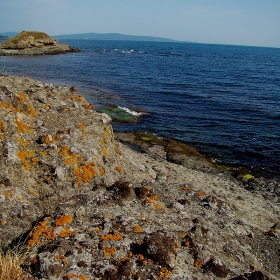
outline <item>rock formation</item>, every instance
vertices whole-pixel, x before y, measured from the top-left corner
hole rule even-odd
[[[14,37],[7,40],[0,45],[0,55],[34,55],[53,54],[57,54],[71,52],[77,52],[78,50],[70,47],[65,44],[58,44],[57,40],[52,38],[45,33],[41,32],[31,31],[22,31],[21,33]]]
[[[0,78],[0,231],[2,248],[25,245],[30,248],[30,255],[25,266],[30,272],[32,279],[221,279],[280,279],[279,245],[280,223],[279,195],[276,191],[268,200],[263,192],[245,190],[244,186],[251,184],[257,186],[261,181],[267,188],[273,183],[276,190],[280,183],[252,178],[242,181],[222,172],[195,151],[183,152],[185,158],[177,157],[179,165],[168,161],[175,142],[169,142],[165,148],[158,140],[144,145],[147,153],[139,153],[125,144],[125,135],[119,135],[123,143],[115,139],[108,115],[95,112],[92,104],[88,104],[74,87],[70,88],[48,84],[25,77],[2,76]],[[185,151],[179,145],[176,152]]]

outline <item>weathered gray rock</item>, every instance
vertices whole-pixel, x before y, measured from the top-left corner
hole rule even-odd
[[[1,248],[23,240],[33,251],[26,263],[34,277],[41,279],[221,279],[256,279],[254,277],[280,278],[279,239],[268,233],[269,229],[278,232],[280,208],[278,203],[266,199],[259,193],[253,193],[245,189],[243,182],[219,171],[213,164],[193,150],[181,145],[171,148],[170,144],[155,140],[148,143],[144,140],[144,153],[140,153],[117,141],[107,115],[97,113],[74,88],[57,87],[24,77],[0,76],[0,224]],[[170,163],[164,158],[175,160],[170,151],[184,151],[181,164]],[[255,272],[247,273],[254,268]]]

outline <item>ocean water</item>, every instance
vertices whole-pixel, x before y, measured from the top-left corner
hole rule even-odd
[[[81,94],[98,109],[108,104],[112,104],[138,112],[148,112],[141,116],[138,122],[133,124],[113,123],[114,129],[120,131],[138,131],[152,133],[182,141],[210,155],[215,161],[249,167],[268,176],[280,178],[280,49],[270,48],[180,43],[139,42],[121,41],[60,40],[60,42],[67,43],[73,47],[81,49],[81,53],[53,56],[29,57],[1,57],[0,62],[0,69],[4,69],[8,74],[25,75],[58,85],[76,86]]]

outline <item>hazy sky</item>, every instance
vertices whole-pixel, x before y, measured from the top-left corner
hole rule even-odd
[[[38,30],[53,35],[93,32],[100,33],[119,33],[133,35],[143,35],[169,38],[178,40],[208,43],[247,45],[280,47],[280,0],[118,0],[0,0],[0,32],[31,30]]]

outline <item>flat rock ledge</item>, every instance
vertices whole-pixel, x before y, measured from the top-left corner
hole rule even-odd
[[[0,75],[0,221],[1,249],[10,248],[14,245],[28,247],[30,252],[24,267],[30,272],[30,279],[135,279],[139,280],[154,279],[280,279],[279,241],[280,231],[280,207],[277,195],[270,200],[261,192],[255,192],[244,187],[246,183],[220,171],[196,152],[185,153],[184,159],[176,157],[177,164],[169,161],[170,148],[164,150],[158,143],[146,147],[144,152],[140,153],[131,148],[125,140],[125,135],[121,135],[122,142],[115,139],[109,116],[97,112],[74,87],[55,86],[25,77]],[[271,184],[267,180],[261,184]],[[280,187],[275,183],[275,189]]]
[[[79,52],[80,50],[73,48],[66,44],[58,44],[57,40],[52,38],[45,33],[41,32],[33,31],[23,31],[15,37],[9,39],[1,44],[0,45],[0,56],[27,55],[25,56],[34,55],[44,55],[63,54],[71,52]]]

